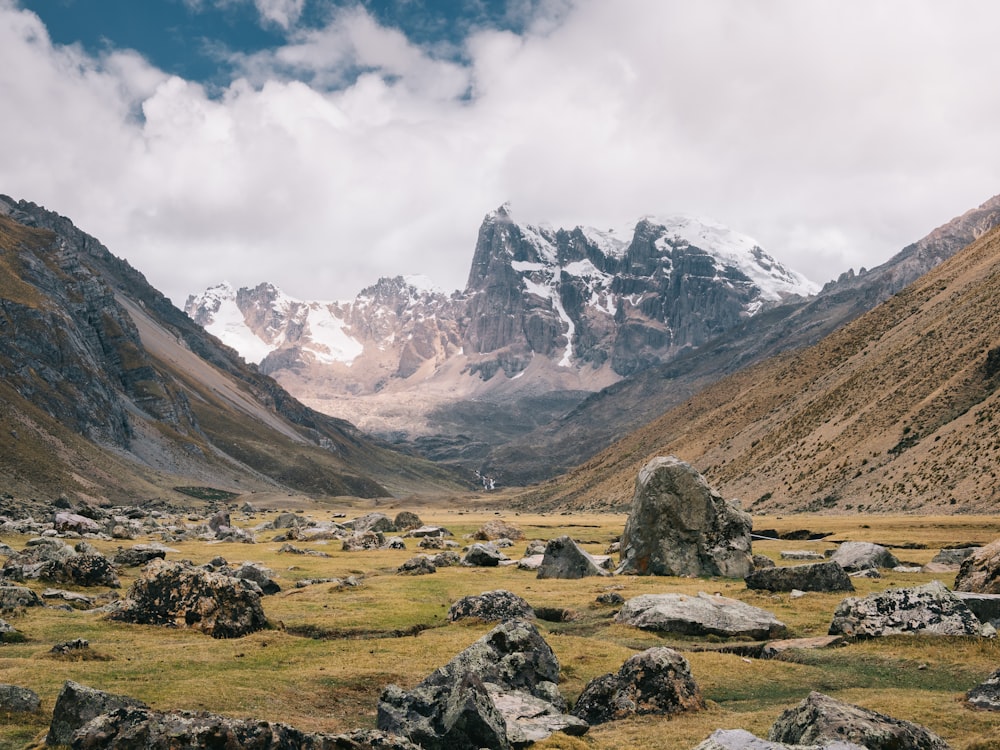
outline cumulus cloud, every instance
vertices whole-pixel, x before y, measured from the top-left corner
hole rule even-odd
[[[219,93],[158,71],[133,52],[91,58],[77,48],[53,46],[39,20],[9,0],[0,0],[0,150],[0,190],[62,212],[128,259],[177,302],[224,277],[239,286],[269,280],[299,298],[346,298],[382,275],[423,273],[448,290],[464,285],[479,223],[486,212],[510,199],[516,218],[559,225],[619,226],[644,214],[704,214],[757,238],[770,253],[821,283],[850,267],[874,266],[942,222],[1000,191],[1000,146],[995,137],[1000,98],[991,76],[1000,66],[1000,51],[990,38],[1000,18],[1000,6],[979,0],[950,4],[921,0],[798,2],[553,0],[509,7],[529,14],[520,33],[479,28],[467,37],[459,57],[419,45],[357,7],[335,12],[323,28],[297,27],[302,2],[256,0],[262,16],[288,29],[286,45],[235,60],[239,74]]]

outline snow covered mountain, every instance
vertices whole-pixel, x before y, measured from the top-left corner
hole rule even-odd
[[[425,281],[401,277],[381,280],[350,301],[324,302],[294,300],[269,284],[237,290],[223,283],[187,300],[185,310],[191,317],[314,408],[342,415],[375,433],[432,434],[440,427],[441,409],[464,399],[507,404],[521,397],[570,392],[582,396],[703,343],[771,305],[817,292],[819,287],[770,257],[755,241],[714,222],[687,217],[643,218],[624,231],[603,231],[583,226],[568,230],[517,223],[506,204],[486,216],[480,229],[465,290],[447,295],[429,288]]]

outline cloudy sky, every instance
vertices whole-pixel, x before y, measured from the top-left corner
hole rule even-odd
[[[464,286],[479,225],[487,212],[509,200],[518,220],[562,226],[621,226],[643,215],[685,213],[710,217],[756,238],[770,253],[820,283],[851,267],[874,266],[947,220],[1000,192],[999,2],[977,0],[496,0],[0,0],[0,192],[61,212],[128,260],[177,303],[223,278],[242,286],[270,280],[296,298],[347,299],[382,275],[425,274],[446,291]]]

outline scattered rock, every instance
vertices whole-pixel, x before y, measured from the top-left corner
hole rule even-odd
[[[329,553],[324,552],[319,550],[305,549],[297,547],[289,543],[285,543],[277,550],[280,553],[315,556],[318,557],[330,557]]]
[[[36,711],[40,708],[40,698],[35,692],[27,688],[9,684],[0,684],[0,712],[23,713],[28,713]]]
[[[406,545],[404,539],[398,536],[393,536],[386,539],[383,549],[406,550]]]
[[[431,559],[436,567],[449,567],[456,566],[461,564],[461,559],[456,552],[449,550],[445,550],[434,555]]]
[[[627,600],[616,617],[617,622],[647,630],[693,635],[715,635],[729,637],[747,637],[760,640],[777,637],[785,634],[786,626],[771,613],[733,599],[700,593],[696,596],[669,593],[643,595]]]
[[[861,746],[851,743],[837,740],[814,745],[791,745],[762,739],[745,730],[739,729],[718,729],[708,738],[697,746],[693,750],[867,750]]]
[[[836,609],[829,631],[831,635],[840,634],[856,637],[873,637],[913,633],[954,636],[973,636],[984,635],[984,626],[961,600],[937,580],[925,585],[913,588],[891,589],[860,598],[852,597],[843,600]]]
[[[472,538],[478,540],[486,541],[498,539],[506,539],[514,541],[523,539],[524,535],[523,531],[514,525],[500,519],[494,519],[487,522],[475,532],[473,533]]]
[[[955,590],[988,594],[1000,594],[1000,539],[997,539],[968,556],[961,564],[960,570],[955,581]]]
[[[939,737],[920,725],[897,719],[837,700],[817,692],[812,692],[799,705],[782,713],[772,726],[769,735],[769,740],[796,745],[805,745],[839,741],[853,742],[871,750],[949,750],[949,746]]]
[[[671,714],[704,709],[705,703],[691,674],[688,662],[682,655],[670,648],[659,647],[648,649],[627,659],[617,673],[610,673],[591,680],[583,690],[571,713],[592,725],[644,714]]]
[[[342,547],[343,551],[364,551],[381,549],[385,543],[385,537],[381,531],[366,530],[343,539]]]
[[[537,555],[543,555],[547,544],[547,540],[539,540],[535,539],[527,543],[524,555],[526,557]]]
[[[764,555],[758,554],[752,554],[752,560],[753,570],[758,570],[776,567],[776,563],[770,558]]]
[[[498,551],[492,543],[476,543],[470,546],[462,561],[466,565],[481,567],[496,567],[501,561],[509,559]]]
[[[524,557],[517,561],[517,566],[519,569],[531,571],[537,571],[541,566],[544,558],[544,554],[536,554]]]
[[[370,531],[375,532],[396,532],[397,529],[392,520],[385,514],[378,512],[373,512],[354,519],[353,521],[348,521],[344,525],[353,529],[356,534]]]
[[[995,628],[1000,627],[1000,594],[983,594],[971,592],[955,591],[954,593],[976,616],[983,623],[989,623]]]
[[[495,590],[476,595],[465,596],[451,605],[447,614],[448,620],[453,622],[465,618],[478,618],[485,621],[504,621],[514,619],[535,619],[535,613],[531,606],[522,597],[505,590]]]
[[[22,586],[0,586],[0,611],[8,612],[27,607],[36,606],[43,606],[43,601],[33,590]]]
[[[868,568],[849,573],[850,578],[859,578],[878,579],[882,578],[880,571],[876,568]]]
[[[761,652],[761,657],[768,659],[778,658],[787,651],[798,650],[809,650],[830,648],[844,645],[846,641],[844,637],[839,635],[829,635],[825,636],[777,640],[766,643]]]
[[[565,715],[565,702],[558,690],[559,663],[551,649],[534,626],[524,620],[512,620],[499,625],[407,692],[392,684],[383,691],[378,707],[377,725],[380,729],[405,736],[426,750],[449,750],[453,748],[498,748],[503,750],[541,739],[541,734],[556,727],[577,734],[586,731],[588,725],[574,717]]]
[[[887,548],[874,543],[849,541],[841,544],[830,558],[849,572],[859,571],[870,568],[893,568],[901,564],[899,560],[892,555]]]
[[[397,568],[397,573],[407,575],[418,575],[431,574],[436,572],[437,568],[432,559],[426,555],[419,555],[407,560]]]
[[[672,456],[655,458],[640,471],[631,508],[621,543],[621,562],[617,572],[642,575],[704,576],[746,577],[752,570],[750,531],[752,527],[752,519],[733,502],[727,502],[688,464]]]
[[[59,600],[67,603],[75,609],[92,609],[95,605],[95,598],[80,593],[58,589],[49,588],[42,591],[41,597],[45,600]]]
[[[418,515],[410,511],[400,511],[393,520],[393,525],[397,531],[406,531],[419,528],[423,526],[423,522]]]
[[[145,708],[145,704],[133,698],[109,693],[68,680],[64,684],[56,700],[52,718],[46,740],[46,745],[70,745],[75,732],[96,717],[121,708],[132,707]]]
[[[23,636],[12,626],[4,620],[0,619],[0,643],[9,643],[23,640]]]
[[[454,535],[450,531],[443,527],[425,525],[407,532],[406,536],[415,538],[436,537],[449,537]]]
[[[439,536],[428,536],[421,537],[417,547],[424,549],[457,549],[460,545],[453,540]]]
[[[146,545],[136,545],[128,549],[119,548],[112,559],[115,565],[126,567],[141,567],[155,559],[165,559],[166,554],[166,550]]]
[[[548,541],[542,560],[537,572],[537,578],[577,579],[592,576],[606,576],[610,575],[609,571],[601,567],[596,559],[577,544],[571,537],[565,535]]]
[[[218,748],[228,750],[331,750],[339,748],[346,750],[421,750],[404,738],[373,730],[363,730],[337,735],[304,732],[288,725],[251,719],[236,719],[203,712],[182,711],[162,713],[143,707],[128,707],[111,711],[94,718],[76,733],[72,747],[81,750],[134,750],[138,748]]]
[[[966,546],[968,547],[943,548],[932,558],[931,563],[945,565],[950,565],[959,566],[970,556],[977,553],[983,547],[975,546]]]
[[[251,581],[257,584],[264,595],[272,595],[280,592],[282,587],[274,580],[272,571],[259,563],[245,561],[231,574],[236,578]]]
[[[111,619],[130,623],[164,625],[195,628],[216,638],[230,638],[243,636],[266,627],[267,623],[261,604],[261,592],[259,586],[250,581],[192,566],[188,563],[157,560],[149,564],[141,576],[132,586],[118,609],[110,615]]]
[[[819,561],[827,559],[823,554],[817,552],[806,550],[786,550],[779,553],[781,560],[798,561]]]
[[[65,655],[83,651],[88,651],[90,648],[89,640],[78,638],[73,640],[55,644],[50,650],[50,653]]]
[[[1000,670],[997,670],[987,678],[984,682],[968,691],[966,696],[966,700],[972,707],[985,710],[996,711],[1000,711]]]
[[[616,606],[623,604],[625,600],[621,594],[617,592],[607,592],[601,594],[596,597],[596,601],[601,604]]]
[[[754,571],[744,579],[749,589],[774,591],[789,591],[793,590],[830,592],[835,591],[855,591],[854,586],[846,572],[837,562],[827,561],[822,563],[761,569]]]
[[[81,515],[65,511],[55,513],[53,525],[56,531],[61,533],[72,532],[79,534],[92,533],[99,533],[103,530],[101,525],[92,519]]]
[[[287,512],[278,514],[270,525],[272,529],[288,529],[306,526],[310,523],[305,517]]]

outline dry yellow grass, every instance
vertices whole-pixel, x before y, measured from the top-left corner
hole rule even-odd
[[[766,661],[696,648],[718,648],[719,640],[660,636],[613,623],[612,608],[595,602],[598,594],[615,589],[626,597],[655,592],[717,592],[771,610],[799,636],[825,634],[840,594],[810,594],[794,601],[788,595],[747,591],[742,581],[638,577],[544,580],[511,567],[491,569],[445,568],[429,576],[396,576],[394,567],[419,551],[411,539],[408,550],[345,553],[337,542],[295,544],[329,553],[329,558],[281,554],[265,532],[257,545],[182,543],[167,557],[203,563],[220,554],[232,563],[253,559],[272,568],[284,591],[264,599],[265,611],[276,628],[236,640],[215,640],[191,631],[113,623],[94,613],[35,608],[8,620],[27,636],[27,641],[0,646],[2,681],[30,687],[42,696],[42,711],[28,718],[0,714],[0,748],[22,747],[44,734],[58,690],[66,679],[143,699],[157,709],[196,709],[283,722],[309,730],[338,731],[374,724],[378,695],[389,682],[410,687],[490,629],[488,623],[446,623],[447,607],[461,596],[503,587],[525,597],[533,606],[572,609],[575,620],[537,624],[561,661],[561,691],[573,701],[591,678],[617,669],[630,654],[656,644],[683,648],[710,708],[703,712],[670,718],[646,717],[598,726],[582,738],[553,737],[541,747],[573,750],[629,747],[690,749],[717,728],[743,728],[764,735],[776,716],[815,689],[896,716],[925,724],[961,750],[1000,732],[1000,717],[963,707],[962,694],[1000,665],[1000,647],[995,642],[966,639],[896,638],[854,643],[841,649],[800,653],[786,661]],[[941,546],[1000,537],[1000,517],[756,517],[756,527],[831,532],[831,539],[860,539],[927,548],[895,550],[904,559],[925,563]],[[598,554],[623,530],[624,515],[507,515],[503,517],[523,529],[529,539],[570,534]],[[426,522],[448,526],[459,540],[496,515],[492,512],[464,512],[415,508]],[[47,653],[53,644],[79,637],[88,639],[99,660],[62,660]],[[935,576],[891,573],[881,580],[858,580],[859,593],[924,583]],[[777,559],[783,549],[827,549],[833,545],[823,541],[757,541],[754,550]],[[295,589],[296,579],[363,576],[361,588],[321,584]],[[338,508],[326,507],[307,512],[321,520]],[[18,549],[26,540],[7,536],[2,540]],[[100,542],[96,546],[111,553],[119,543]],[[263,520],[234,517],[242,526]],[[519,541],[511,552],[520,554],[525,543]],[[126,570],[125,587],[137,572]]]

